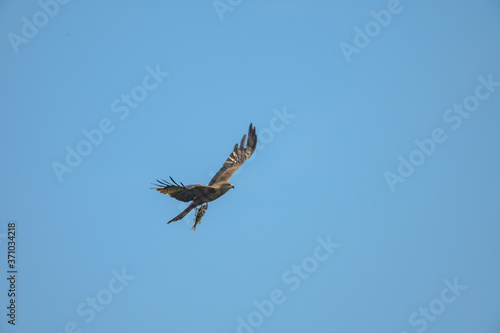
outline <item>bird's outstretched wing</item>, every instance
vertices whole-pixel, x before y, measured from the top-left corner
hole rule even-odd
[[[162,193],[167,194],[176,199],[180,201],[187,202],[192,201],[197,198],[203,198],[211,194],[216,191],[213,187],[207,186],[199,184],[193,185],[184,185],[181,181],[180,185],[176,182],[170,177],[172,184],[164,180],[157,180],[157,184],[152,184],[158,187],[152,188]]]
[[[212,179],[209,184],[209,186],[214,185],[212,184],[227,182],[237,169],[252,155],[255,150],[257,143],[257,137],[255,127],[252,128],[252,124],[250,124],[249,130],[248,134],[248,139],[245,147],[245,142],[247,135],[244,135],[239,147],[238,144],[236,144],[233,151],[222,167]]]

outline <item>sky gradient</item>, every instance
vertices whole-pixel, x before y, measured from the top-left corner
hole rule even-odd
[[[4,277],[0,285],[0,332],[243,332],[392,332],[396,333],[449,332],[500,332],[499,152],[500,132],[500,2],[491,0],[430,2],[425,0],[328,2],[236,0],[140,3],[136,1],[87,2],[43,0],[36,2],[2,2],[0,6],[1,130],[0,151],[5,160],[1,165],[0,268]],[[191,231],[193,212],[177,223],[165,224],[188,205],[149,189],[153,181],[171,176],[185,184],[208,184],[252,122],[256,126],[259,143],[254,155],[230,180],[236,187],[211,204],[196,232]],[[16,297],[8,297],[8,223],[16,223]],[[15,326],[8,323],[7,307],[13,298],[16,305]]]

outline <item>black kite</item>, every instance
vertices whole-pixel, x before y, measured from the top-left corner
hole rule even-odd
[[[175,199],[185,202],[192,202],[187,208],[177,216],[168,222],[169,223],[180,220],[184,217],[194,208],[215,200],[226,193],[230,189],[235,187],[228,180],[234,173],[254,152],[257,144],[257,137],[255,128],[250,124],[247,142],[245,147],[245,142],[247,135],[244,135],[239,146],[236,144],[232,152],[220,170],[217,172],[208,185],[194,184],[196,185],[189,185],[179,184],[170,177],[171,183],[164,180],[157,180],[158,184],[154,184],[157,188],[152,188],[164,194],[168,194]],[[192,229],[195,230],[197,225],[200,221],[208,205],[196,215],[195,224]]]

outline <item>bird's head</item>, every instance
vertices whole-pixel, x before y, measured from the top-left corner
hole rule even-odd
[[[227,191],[232,188],[234,188],[234,185],[233,184],[229,182],[226,182],[221,184],[221,188]]]

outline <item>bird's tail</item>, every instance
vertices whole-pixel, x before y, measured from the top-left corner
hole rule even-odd
[[[191,210],[197,206],[193,201],[188,207],[177,216],[168,222],[166,223],[168,224],[172,222],[174,222],[180,220],[186,216]]]

